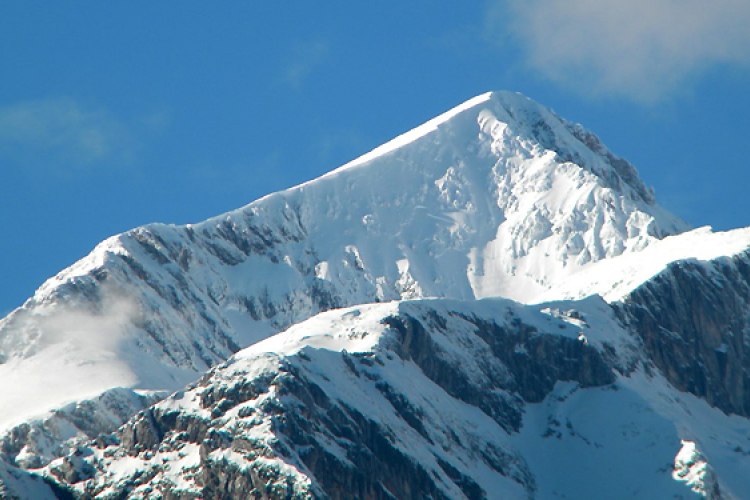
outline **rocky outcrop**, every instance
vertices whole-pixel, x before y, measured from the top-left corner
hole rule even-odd
[[[646,355],[674,386],[683,391],[692,393],[724,411],[750,417],[750,298],[750,251],[735,256],[706,261],[689,260],[672,263],[661,273],[632,292],[622,304],[615,305],[623,319],[629,323],[642,339]]]
[[[525,404],[541,401],[561,381],[573,382],[582,387],[610,386],[617,377],[599,342],[581,342],[577,327],[540,312],[529,312],[508,301],[485,303],[477,312],[468,304],[433,301],[383,305],[328,313],[326,327],[312,319],[268,341],[274,351],[283,343],[285,353],[266,351],[262,342],[217,367],[191,387],[142,412],[111,436],[98,440],[48,467],[48,474],[80,498],[350,499],[389,500],[394,498],[491,499],[501,490],[532,497],[536,482],[525,461],[510,444],[510,436],[520,431]]]
[[[80,445],[101,434],[107,434],[125,423],[136,413],[150,406],[163,398],[167,394],[139,394],[135,391],[119,388],[108,391],[94,399],[70,404],[54,411],[49,415],[16,426],[7,431],[0,439],[0,459],[13,466],[29,469],[41,468],[55,458],[66,455]]]
[[[599,350],[577,339],[541,332],[511,314],[503,325],[474,316],[462,317],[464,321],[476,326],[475,333],[488,346],[490,355],[482,359],[479,368],[484,375],[482,385],[469,379],[457,360],[452,360],[439,345],[435,343],[430,332],[439,331],[450,336],[446,320],[435,313],[427,316],[427,326],[409,315],[386,318],[385,322],[398,332],[401,343],[397,352],[406,359],[415,362],[426,376],[453,397],[480,408],[509,432],[519,430],[522,416],[522,406],[519,401],[535,403],[542,401],[558,381],[575,381],[583,387],[601,386],[613,383],[615,379],[613,368],[607,363]]]
[[[722,495],[720,487],[713,470],[706,458],[696,447],[695,443],[688,441],[682,441],[682,447],[675,458],[673,477],[677,480],[684,482],[695,492],[708,500],[726,500],[726,497]]]
[[[589,263],[638,251],[688,226],[659,207],[631,165],[611,153],[594,136],[517,93],[499,92],[481,95],[376,150],[314,181],[268,196],[238,210],[196,224],[181,226],[157,224],[136,228],[102,242],[90,255],[47,281],[25,305],[0,322],[0,429],[5,430],[74,401],[90,400],[119,386],[170,392],[179,389],[242,348],[327,310],[359,304],[432,296],[465,299],[500,296],[528,302]],[[55,432],[21,432],[49,440],[26,447],[48,458],[66,445],[51,442]],[[34,396],[3,393],[5,371],[25,380]],[[528,376],[552,380],[568,368],[540,365],[541,371]],[[48,391],[49,382],[38,376],[41,366],[62,390]],[[27,438],[8,437],[11,442],[16,454]],[[78,430],[92,439],[95,435],[79,425]],[[39,460],[29,457],[24,463],[39,465]]]

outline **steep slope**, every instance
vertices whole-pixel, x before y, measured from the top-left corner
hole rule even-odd
[[[631,293],[618,308],[621,318],[637,332],[644,343],[644,350],[671,383],[679,389],[696,395],[726,412],[750,417],[750,249],[741,254],[708,261],[688,260],[671,263],[666,269]]]
[[[0,497],[4,500],[23,500],[27,499],[40,500],[59,500],[55,493],[54,489],[43,481],[39,476],[32,474],[20,469],[11,467],[0,461]],[[58,490],[59,493],[65,490]]]
[[[697,230],[666,238],[637,254],[624,255],[596,263],[545,294],[549,298],[581,298],[595,293],[601,295],[614,306],[619,318],[642,339],[644,352],[675,387],[702,398],[726,412],[750,417],[750,318],[750,228],[713,234],[708,227]]]
[[[589,263],[642,249],[663,236],[681,231],[687,226],[660,208],[629,164],[606,150],[592,134],[557,117],[549,110],[517,94],[500,92],[482,95],[317,180],[254,202],[242,209],[194,226],[149,225],[103,241],[89,256],[44,284],[31,300],[0,323],[0,427],[7,428],[61,405],[97,396],[115,386],[145,391],[175,390],[236,350],[322,311],[353,304],[423,296],[470,298],[501,295],[528,302]],[[20,380],[26,385],[22,394],[16,390]]]
[[[105,240],[87,257],[46,282],[25,305],[0,322],[0,456],[11,465],[36,469],[88,440],[116,428],[157,400],[199,377],[205,370],[247,346],[329,309],[390,300],[429,297],[465,299],[502,296],[529,303],[600,294],[617,304],[618,318],[643,340],[644,356],[665,373],[668,382],[730,412],[748,415],[747,321],[711,316],[720,312],[747,319],[748,230],[714,234],[706,229],[687,232],[687,225],[662,209],[629,163],[608,151],[592,134],[518,94],[501,92],[481,95],[319,179],[264,198],[238,210],[198,224],[184,226],[148,225]],[[674,280],[668,277],[686,259],[703,271],[703,281]],[[710,301],[702,300],[689,287],[716,289]],[[707,318],[687,321],[681,314],[702,310]],[[680,314],[670,312],[672,294],[680,297]],[[728,258],[734,269],[716,282]]]
[[[575,299],[598,293],[614,306],[620,318],[642,339],[645,352],[671,383],[681,390],[695,394],[726,412],[750,416],[750,316],[750,227],[722,233],[712,233],[708,227],[663,239],[639,253],[620,256],[595,263],[543,295],[550,299]]]
[[[727,500],[750,490],[750,480],[744,472],[750,464],[750,421],[727,416],[698,399],[678,392],[657,372],[652,372],[636,337],[621,326],[609,305],[597,297],[582,301],[526,306],[500,299],[471,302],[436,300],[367,305],[324,313],[238,353],[192,386],[138,415],[116,433],[51,464],[46,473],[81,498],[144,498],[383,499],[404,498],[463,499],[578,499],[683,498],[703,496]]]

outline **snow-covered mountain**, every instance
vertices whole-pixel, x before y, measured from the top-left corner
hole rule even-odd
[[[619,322],[614,312],[600,297],[527,307],[501,298],[467,302],[424,300],[365,305],[323,313],[244,350],[194,384],[135,417],[114,435],[80,448],[76,454],[53,462],[46,472],[82,498],[443,499],[575,499],[689,498],[694,491],[715,499],[742,498],[750,489],[750,419],[728,416],[698,398],[675,390],[642,353],[640,341]]]
[[[610,152],[593,134],[520,95],[500,91],[481,95],[322,177],[202,223],[184,226],[149,225],[109,238],[84,259],[49,280],[24,305],[0,322],[0,453],[9,464],[0,481],[34,489],[39,484],[15,467],[38,468],[80,446],[90,454],[84,461],[70,457],[48,469],[64,484],[101,493],[118,487],[112,473],[132,485],[149,483],[129,476],[148,462],[111,461],[107,453],[156,453],[167,433],[142,444],[123,435],[168,407],[189,420],[216,402],[183,407],[173,398],[129,422],[114,440],[83,446],[84,441],[115,429],[153,402],[197,379],[203,372],[248,345],[230,364],[213,372],[187,393],[217,392],[234,366],[260,363],[252,354],[264,348],[296,366],[307,349],[324,349],[332,359],[351,360],[347,352],[387,352],[396,327],[386,322],[362,347],[351,339],[330,346],[312,318],[322,311],[385,302],[353,310],[372,318],[401,317],[411,307],[445,318],[452,306],[464,310],[469,324],[474,316],[507,331],[509,319],[487,310],[487,303],[528,319],[549,352],[536,352],[548,363],[568,363],[571,346],[600,361],[606,381],[552,373],[532,397],[497,374],[523,380],[537,375],[512,364],[515,354],[487,363],[496,367],[472,391],[498,384],[508,401],[464,401],[456,389],[438,397],[457,399],[494,418],[484,405],[499,405],[516,418],[501,425],[506,436],[491,445],[515,458],[503,477],[530,475],[528,481],[511,479],[506,488],[533,497],[537,492],[566,491],[561,485],[542,487],[525,445],[514,443],[534,405],[579,386],[628,386],[627,395],[654,411],[659,394],[691,393],[726,412],[750,416],[750,353],[745,352],[750,334],[750,229],[715,234],[706,228],[694,230],[659,206],[630,163]],[[495,498],[487,488],[499,480],[474,458],[460,467],[449,460],[442,473],[421,461],[415,461],[434,487],[429,494],[459,499],[475,486]],[[593,331],[615,343],[590,342],[538,327],[552,315],[573,323],[580,321],[566,312],[591,307],[602,320]],[[313,497],[331,495],[311,465],[293,448],[282,467],[304,465],[300,476]],[[709,434],[682,432],[690,419],[666,403],[660,414],[675,427],[672,435],[706,448]],[[268,348],[296,335],[304,340],[290,351]],[[375,385],[354,387],[344,402],[375,390],[388,397]],[[406,405],[421,405],[405,387],[394,397]],[[606,403],[588,389],[576,404]],[[582,299],[597,293],[607,300],[556,304],[551,301]],[[327,399],[338,401],[337,382],[321,389]],[[470,343],[451,347],[454,356],[471,356]],[[464,300],[460,305],[415,299],[439,297]],[[247,469],[256,488],[266,468]],[[154,474],[190,482],[151,464]],[[472,302],[485,297],[504,297],[518,302]],[[341,311],[330,313],[325,321],[347,321]],[[224,424],[208,423],[201,432],[218,432]],[[447,336],[450,332],[429,326],[429,336]],[[424,426],[443,425],[417,413]],[[467,476],[467,490],[462,489],[456,471]],[[324,453],[320,466],[338,466]],[[250,375],[231,384],[256,384]],[[80,467],[96,466],[101,473],[85,473]],[[297,324],[281,336],[255,343]],[[729,477],[725,490],[739,491]],[[462,377],[460,370],[444,377]],[[605,455],[591,455],[592,464]]]
[[[684,224],[661,209],[627,162],[612,155],[589,133],[560,119],[546,109],[515,93],[484,94],[315,181],[266,197],[239,210],[193,226],[148,225],[108,239],[84,259],[45,283],[31,300],[0,324],[0,380],[40,381],[39,389],[26,386],[22,394],[8,393],[6,382],[0,400],[14,411],[0,411],[2,427],[64,403],[90,397],[117,386],[151,390],[175,390],[236,350],[324,310],[361,303],[428,296],[470,299],[497,295],[528,302],[591,262],[643,249],[659,238],[686,229]],[[48,387],[56,382],[60,386],[53,398]],[[38,377],[42,365],[49,378]]]

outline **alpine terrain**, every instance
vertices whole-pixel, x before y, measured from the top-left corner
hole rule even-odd
[[[495,92],[478,96],[321,177],[204,222],[182,226],[152,224],[106,239],[82,260],[47,281],[27,302],[0,322],[0,497],[23,499],[383,499],[597,499],[666,498],[750,499],[750,228],[721,233],[691,227],[661,207],[630,163],[608,150],[594,134],[517,93]]]

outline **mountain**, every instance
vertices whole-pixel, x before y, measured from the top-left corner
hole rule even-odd
[[[750,229],[713,234],[708,227],[694,230],[658,205],[632,165],[608,150],[593,134],[516,93],[498,92],[481,95],[316,180],[261,199],[245,207],[201,223],[184,226],[152,224],[106,239],[87,257],[46,282],[29,301],[0,322],[0,456],[8,464],[0,479],[12,492],[39,486],[23,469],[43,470],[55,488],[91,489],[104,497],[125,485],[151,487],[142,470],[175,482],[213,474],[209,469],[175,474],[146,461],[146,455],[167,459],[154,446],[195,448],[225,424],[202,422],[196,433],[177,427],[221,401],[207,400],[192,408],[176,397],[151,405],[189,383],[197,383],[183,393],[223,392],[222,384],[270,386],[267,377],[248,364],[243,380],[231,380],[231,366],[245,366],[259,348],[280,360],[269,380],[287,376],[281,366],[303,366],[299,353],[321,348],[334,363],[386,354],[399,334],[386,318],[415,317],[430,310],[447,322],[453,307],[465,312],[467,346],[455,345],[449,351],[462,360],[474,356],[463,348],[478,343],[485,325],[521,353],[532,343],[540,357],[520,365],[512,352],[493,353],[486,380],[470,379],[459,388],[443,386],[466,378],[461,366],[445,367],[436,397],[455,408],[454,398],[494,421],[505,433],[490,444],[508,461],[498,479],[474,448],[456,447],[462,467],[452,459],[435,469],[435,443],[415,445],[422,455],[411,461],[424,495],[481,498],[480,490],[491,498],[494,485],[534,498],[548,498],[551,491],[573,492],[574,482],[546,483],[547,468],[528,457],[543,445],[519,438],[535,409],[573,390],[575,404],[560,411],[578,414],[582,405],[631,404],[662,416],[672,430],[654,456],[675,458],[682,438],[688,463],[707,449],[712,464],[701,477],[718,477],[725,498],[743,484],[726,462],[727,450],[708,441],[739,436],[750,412],[750,361],[746,352],[750,294]],[[374,379],[344,397],[334,385],[317,383],[320,398],[364,412],[374,409],[350,404],[364,394],[377,393],[423,412],[399,417],[410,427],[424,425],[427,443],[445,426],[432,418],[414,391],[400,386],[392,395]],[[302,466],[300,480],[312,497],[341,495],[348,485],[328,487],[296,441],[287,451],[266,451],[281,468],[247,468],[256,489],[265,475]],[[342,308],[373,318],[374,344],[358,345],[331,323],[327,334],[315,329],[321,311],[347,325]],[[282,397],[257,410],[272,442],[297,439],[270,425],[278,419],[298,419]],[[580,308],[602,320],[581,336],[540,328],[549,317],[586,328],[576,316]],[[364,421],[350,441],[359,447],[361,438],[398,442],[391,414],[380,429]],[[688,427],[727,425],[721,412],[737,415],[736,433],[687,431]],[[490,306],[511,311],[533,329],[521,334]],[[615,461],[616,433],[602,437],[608,451],[590,455],[591,466],[605,456]],[[415,364],[414,380],[432,380],[430,359]],[[686,398],[708,418],[696,420],[678,411]],[[287,352],[283,339],[302,331],[306,344]],[[628,387],[609,403],[594,387]],[[423,323],[426,336],[440,340],[451,332]],[[255,389],[237,389],[243,394],[222,405],[244,405]],[[541,370],[545,381],[530,393],[522,387]],[[340,436],[325,423],[316,422],[334,446]],[[357,484],[375,492],[374,478],[351,478]],[[388,379],[393,368],[389,361],[372,376]],[[329,333],[343,339],[339,345],[320,347]],[[195,382],[208,369],[235,354],[228,363]],[[320,466],[341,467],[320,452]],[[227,417],[230,431],[245,422]],[[109,460],[109,456],[138,457],[138,461]],[[604,428],[609,415],[592,415]],[[584,373],[591,362],[597,363],[596,375]],[[222,440],[210,453],[232,446]],[[455,299],[463,302],[423,300],[429,297]],[[492,296],[516,301],[479,301]],[[350,448],[336,455],[346,463]],[[671,478],[660,491],[673,491]],[[612,337],[611,343],[585,340]],[[495,409],[508,413],[500,421]],[[598,294],[606,300],[583,299]]]
[[[653,365],[637,337],[621,325],[613,309],[599,297],[577,301],[525,306],[503,299],[461,302],[434,299],[363,305],[323,313],[238,353],[195,383],[135,417],[114,434],[78,449],[76,454],[53,462],[46,471],[81,498],[427,499],[578,499],[687,498],[694,491],[713,499],[743,498],[750,485],[750,420],[728,416],[697,397],[677,391]]]

